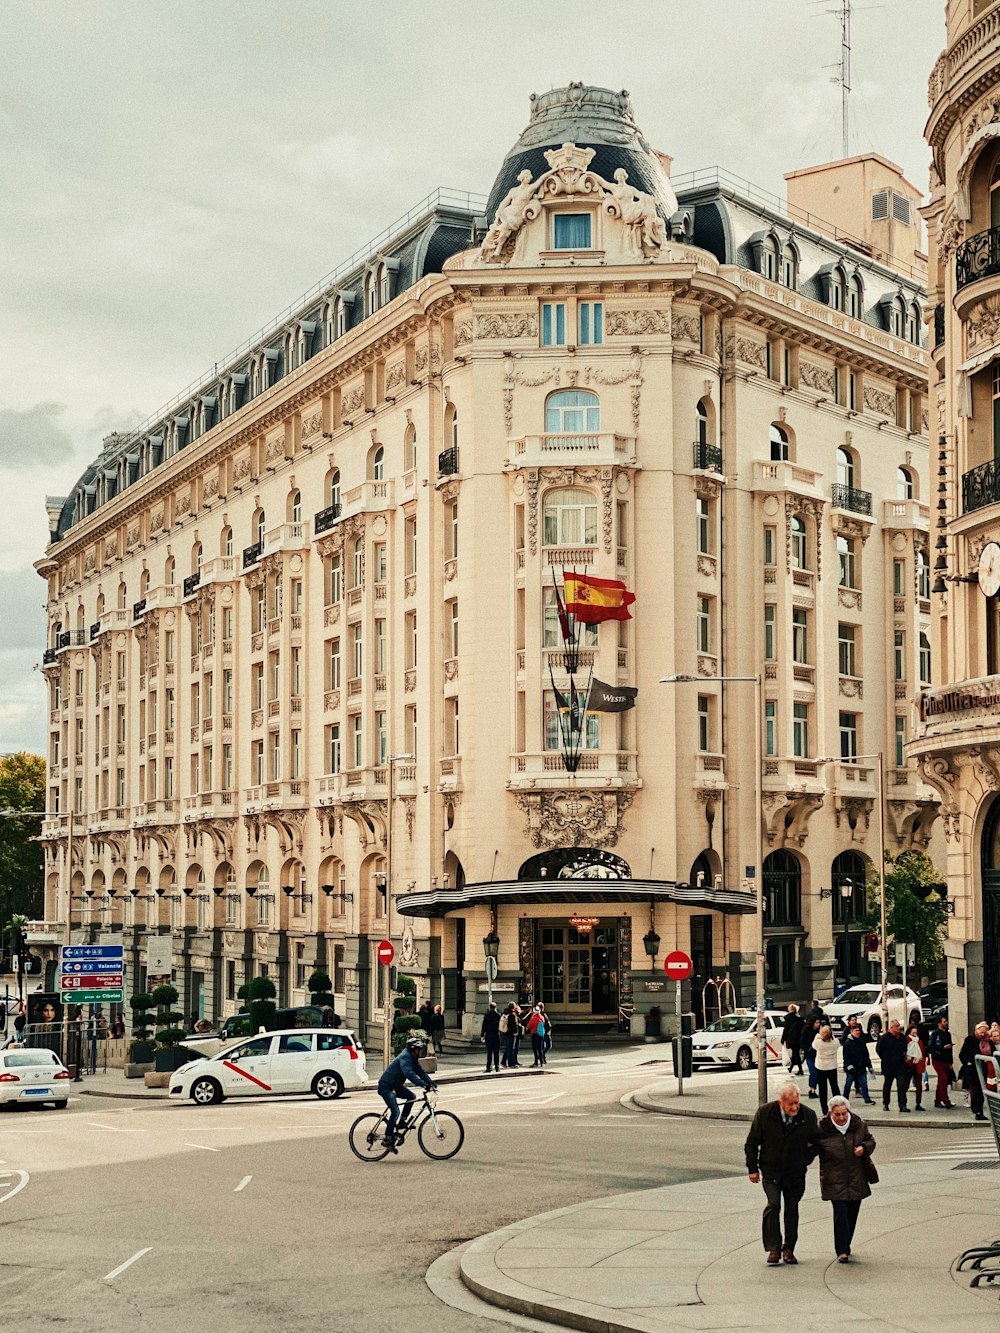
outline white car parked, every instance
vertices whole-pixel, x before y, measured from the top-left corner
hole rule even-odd
[[[877,984],[867,985],[856,985],[841,993],[834,1001],[823,1004],[823,1009],[834,1031],[838,1034],[843,1031],[848,1017],[856,1013],[862,1028],[873,1041],[881,1034],[882,1027],[881,1004],[881,987]],[[889,1021],[898,1020],[904,1028],[922,1019],[921,998],[914,991],[899,984],[887,985],[887,1002]]]
[[[70,1075],[56,1053],[45,1047],[16,1047],[0,1051],[0,1103],[14,1103],[51,1102],[58,1108],[65,1108],[68,1102]]]
[[[169,1095],[189,1099],[200,1105],[217,1103],[228,1097],[271,1094],[312,1093],[321,1099],[340,1097],[345,1090],[363,1087],[367,1081],[365,1053],[352,1032],[344,1029],[294,1028],[263,1034],[243,1041],[208,1058],[199,1058],[184,1065],[171,1075]]]
[[[756,1064],[756,1011],[738,1011],[725,1016],[694,1033],[692,1039],[692,1060],[695,1065],[734,1065],[746,1071]],[[782,1026],[787,1013],[765,1011],[766,1063],[771,1064],[780,1062]]]

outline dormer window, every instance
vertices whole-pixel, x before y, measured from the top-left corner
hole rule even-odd
[[[589,249],[592,245],[591,233],[592,225],[591,213],[556,213],[553,218],[553,248],[559,250],[568,250]]]

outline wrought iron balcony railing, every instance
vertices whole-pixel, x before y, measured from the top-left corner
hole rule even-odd
[[[1000,503],[1000,460],[992,459],[964,473],[962,479],[962,497],[963,513],[969,513],[992,504]]]
[[[146,609],[146,599],[143,598],[133,604],[133,619],[138,620],[144,613]]]
[[[973,235],[959,246],[956,252],[956,288],[960,290],[971,283],[989,275],[1000,275],[1000,227],[993,227]]]
[[[839,484],[834,484],[832,488],[832,503],[834,507],[868,516],[872,515],[872,492],[853,487]]]
[[[459,455],[457,446],[453,446],[439,453],[438,460],[438,475],[456,475],[459,471]]]
[[[200,570],[184,578],[182,588],[182,592],[184,597],[190,596],[198,587],[200,583],[201,575]]]
[[[945,308],[944,303],[939,303],[934,307],[933,326],[933,346],[937,347],[943,344],[945,340]]]
[[[314,535],[319,535],[330,530],[339,519],[342,511],[342,506],[339,502],[330,505],[314,514],[313,527]]]
[[[263,549],[263,542],[259,541],[243,549],[242,563],[244,569],[248,568],[256,564],[260,560]]]
[[[53,648],[46,648],[43,653],[43,665],[47,665],[56,662],[57,658],[57,651]]]
[[[693,448],[693,468],[721,473],[723,469],[723,458],[722,451],[719,447],[700,441],[695,441]]]

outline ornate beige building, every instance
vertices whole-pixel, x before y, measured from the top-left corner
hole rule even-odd
[[[947,46],[935,66],[929,84],[930,117],[925,133],[932,150],[931,195],[928,205],[930,298],[933,304],[932,395],[935,442],[932,458],[936,485],[934,615],[935,687],[923,695],[923,722],[911,749],[924,775],[940,792],[947,853],[947,875],[957,907],[947,947],[950,1013],[959,1032],[984,1017],[1000,1019],[1000,707],[1000,474],[1000,157],[1000,4],[978,0],[952,0],[947,7]]]
[[[175,974],[188,1012],[230,1013],[245,978],[268,970],[283,1002],[298,1002],[317,961],[333,973],[342,1013],[364,1029],[381,1021],[384,978],[373,957],[380,936],[392,936],[400,964],[472,1032],[487,1001],[483,937],[499,936],[498,997],[542,996],[563,1022],[634,1023],[663,995],[663,953],[681,947],[695,957],[694,1006],[708,977],[730,974],[743,1000],[752,998],[757,924],[749,891],[761,787],[769,995],[829,993],[835,975],[868,976],[859,926],[833,889],[850,879],[859,908],[867,866],[878,858],[874,753],[885,755],[887,845],[927,847],[937,806],[904,759],[915,695],[930,673],[926,382],[916,190],[876,155],[791,174],[787,204],[714,172],[675,179],[635,126],[628,94],[573,85],[532,98],[531,118],[485,202],[439,194],[319,289],[323,293],[137,432],[113,437],[67,499],[51,502],[52,541],[38,567],[49,586],[50,812],[45,825],[47,916],[77,937],[121,935],[138,979],[150,931],[173,934]],[[636,596],[632,618],[582,631],[578,679],[639,687],[633,711],[586,714],[575,772],[561,755],[558,698],[570,689],[554,587],[569,568],[625,584]],[[753,689],[718,676],[762,677],[762,773],[755,766]]]

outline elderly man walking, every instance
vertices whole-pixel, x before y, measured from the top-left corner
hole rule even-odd
[[[876,1045],[876,1052],[881,1061],[883,1080],[882,1102],[884,1111],[889,1111],[892,1090],[895,1085],[897,1092],[898,1108],[901,1113],[908,1113],[910,1109],[907,1105],[906,1092],[908,1077],[906,1062],[907,1041],[902,1031],[900,1021],[894,1020],[889,1023],[889,1030],[880,1036]]]
[[[814,1156],[817,1137],[817,1117],[812,1109],[801,1105],[798,1086],[790,1082],[780,1089],[776,1100],[759,1108],[754,1117],[745,1144],[745,1154],[748,1177],[752,1184],[762,1183],[767,1201],[762,1218],[762,1237],[768,1265],[797,1264],[794,1251],[798,1236],[799,1204],[805,1190],[807,1166]],[[784,1233],[781,1224],[782,1200],[784,1204]]]

